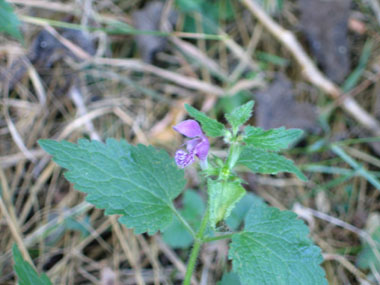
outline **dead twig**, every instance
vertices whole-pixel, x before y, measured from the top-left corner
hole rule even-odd
[[[116,217],[114,216],[110,218],[110,219],[112,226],[118,240],[119,240],[120,244],[121,247],[132,267],[135,271],[135,275],[136,283],[140,285],[140,284],[144,284],[144,280],[142,276],[141,269],[141,267],[138,260],[136,260],[136,256],[134,255],[130,245],[129,245],[128,241],[123,233],[119,223],[117,221]]]
[[[334,260],[338,262],[345,268],[354,275],[359,282],[363,285],[369,285],[371,284],[367,279],[364,273],[359,270],[343,256],[342,255],[325,253],[323,256],[324,260]]]
[[[336,99],[341,97],[342,91],[322,73],[318,69],[297,40],[293,33],[283,28],[278,24],[269,16],[266,13],[261,7],[252,0],[242,0],[243,3],[249,10],[273,36],[283,44],[290,52],[303,70],[303,75],[313,84],[325,92],[333,98]],[[356,119],[362,125],[376,135],[380,135],[380,124],[351,97],[347,96],[342,102],[342,108]]]
[[[184,263],[179,259],[174,251],[169,247],[158,237],[156,237],[156,241],[159,248],[173,264],[183,275],[184,276],[186,272],[186,267]],[[192,284],[196,285],[199,284],[196,280],[194,276],[192,278]]]
[[[79,116],[85,116],[88,112],[82,95],[78,87],[74,86],[70,90],[69,94],[77,108]],[[91,120],[85,121],[85,126],[90,134],[91,139],[101,141],[101,137],[100,136],[97,132]]]
[[[297,204],[297,207],[305,213],[309,215],[311,215],[317,218],[328,222],[337,226],[341,227],[358,235],[359,236],[369,244],[373,251],[376,257],[380,260],[380,254],[377,248],[377,246],[376,242],[367,231],[358,228],[337,218],[316,210],[302,206],[302,205]]]
[[[20,5],[42,9],[69,13],[73,13],[76,9],[75,10],[75,5],[67,4],[57,2],[38,0],[8,0],[7,2]]]
[[[0,156],[0,169],[4,169],[9,167],[17,165],[21,160],[26,160],[30,159],[22,152],[4,156]],[[40,149],[31,149],[33,150],[29,150],[29,151],[33,156],[34,157],[38,159],[46,155],[46,154],[47,153]]]
[[[229,79],[228,78],[228,75],[226,71],[221,68],[214,60],[209,57],[202,51],[192,44],[181,39],[176,37],[170,37],[171,42],[183,53],[193,58],[203,66],[207,67],[210,71],[225,80]]]
[[[214,94],[220,96],[224,95],[225,93],[223,89],[219,87],[202,81],[198,79],[186,77],[186,76],[170,71],[148,64],[142,62],[138,60],[130,59],[99,58],[94,58],[92,63],[99,65],[106,65],[123,68],[123,69],[144,72],[150,73],[165,79],[176,83],[182,86],[204,92]]]
[[[8,109],[8,104],[7,106],[6,101],[8,98],[8,86],[5,86],[4,91],[3,107],[4,107],[3,113],[4,113],[5,120],[7,124],[8,129],[13,139],[13,140],[22,153],[30,160],[34,162],[36,161],[36,159],[26,146],[23,139],[12,120]]]
[[[35,268],[26,246],[23,239],[22,232],[20,228],[20,224],[16,216],[14,207],[11,201],[11,194],[9,193],[9,189],[4,172],[0,169],[0,187],[3,193],[2,197],[0,197],[0,212],[5,218],[7,224],[12,235],[24,257],[31,265],[34,269]],[[7,201],[8,207],[5,205]]]

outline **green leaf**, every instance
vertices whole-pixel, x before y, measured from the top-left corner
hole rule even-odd
[[[210,220],[211,225],[214,229],[218,222],[222,221],[227,218],[230,214],[236,203],[244,196],[246,192],[238,181],[232,182],[216,181],[209,178],[208,183],[209,202]]]
[[[363,247],[359,254],[357,258],[357,264],[360,269],[365,270],[371,269],[372,265],[377,271],[380,270],[380,261],[377,256],[375,250],[380,251],[380,247],[378,246],[375,248],[367,243],[364,243]],[[378,229],[378,232],[372,237],[375,241],[378,245],[380,241],[380,229]]]
[[[18,284],[21,285],[33,285],[37,284],[42,285],[50,285],[52,284],[47,275],[43,273],[39,276],[38,274],[30,264],[24,260],[20,251],[17,245],[15,244],[14,244],[12,249],[14,262],[15,263],[14,268],[15,271],[18,278]]]
[[[288,211],[281,211],[275,208],[269,207],[262,201],[256,200],[248,214],[245,220],[245,228],[244,232],[233,235],[228,257],[232,259],[233,269],[239,276],[242,284],[248,285],[253,284],[298,285],[304,285],[327,284],[324,272],[320,265],[323,260],[320,250],[317,246],[313,245],[312,241],[308,238],[309,230],[302,220],[298,219],[295,213]]]
[[[91,229],[90,218],[91,217],[87,216],[81,221],[77,220],[77,218],[75,217],[69,217],[65,219],[64,223],[67,230],[78,231],[81,233],[82,237],[86,237],[91,234],[90,233],[89,229]]]
[[[225,116],[227,120],[231,125],[234,132],[235,133],[238,131],[239,127],[245,123],[251,116],[254,104],[254,101],[251,100],[245,104],[240,106],[236,108],[231,112],[225,115]]]
[[[184,193],[183,204],[183,208],[179,212],[183,217],[190,225],[194,229],[198,229],[200,225],[201,218],[205,210],[204,202],[202,198],[196,191],[192,190],[188,190]],[[169,227],[164,230],[163,235],[163,240],[169,245],[173,248],[187,248],[191,246],[193,242],[193,237],[179,220],[177,217],[174,217],[173,221]]]
[[[228,113],[232,112],[235,108],[239,107],[252,97],[251,93],[245,90],[237,92],[232,95],[220,97],[220,98],[217,102],[215,108],[214,106],[214,110],[218,113],[222,112],[223,113]]]
[[[236,205],[233,209],[230,215],[226,220],[228,227],[232,230],[236,231],[239,227],[243,221],[245,217],[255,200],[260,199],[258,200],[262,200],[261,198],[251,193],[247,193]]]
[[[188,32],[197,32],[199,24],[201,24],[203,32],[207,34],[213,33],[217,33],[217,28],[220,20],[228,20],[233,18],[234,16],[232,1],[230,0],[209,1],[197,0],[176,0],[175,2],[181,12],[185,13],[184,26],[184,30]],[[201,23],[194,18],[194,12],[200,15],[202,19]]]
[[[290,63],[290,61],[288,59],[278,56],[274,54],[267,53],[262,51],[256,51],[255,54],[257,58],[257,60],[263,63],[267,63],[284,67],[288,66]]]
[[[375,269],[378,273],[380,269],[380,260],[378,257],[380,250],[380,214],[376,212],[369,214],[366,224],[365,230],[370,236],[374,242],[370,244],[367,239],[362,239],[363,246],[358,256],[357,260],[357,264],[359,268],[364,270]]]
[[[164,151],[160,151],[150,146],[139,145],[133,146],[123,140],[119,142],[113,139],[107,139],[106,144],[95,141],[90,141],[82,139],[76,144],[70,143],[66,141],[40,140],[39,143],[44,150],[53,155],[53,160],[62,167],[70,170],[64,174],[68,180],[74,184],[75,189],[87,193],[86,200],[99,208],[105,209],[106,215],[118,214],[123,216],[118,220],[129,228],[133,228],[137,234],[147,232],[151,234],[168,226],[172,220],[174,206],[171,201],[178,196],[185,185],[184,172],[175,165],[174,160]]]
[[[303,135],[303,131],[299,129],[286,129],[283,127],[280,128],[267,130],[267,131],[257,127],[247,126],[244,130],[244,142],[256,148],[260,149],[273,151],[277,151],[288,148],[291,143],[299,139]]]
[[[202,1],[196,0],[176,0],[176,4],[181,12],[185,13],[194,12],[201,12],[202,10]]]
[[[296,174],[301,180],[306,181],[308,180],[303,173],[297,168],[291,160],[286,159],[286,158],[275,153],[272,153],[257,149],[251,146],[245,146],[243,150],[237,163],[247,166],[253,173],[272,174],[276,174],[280,172],[288,172]]]
[[[359,64],[347,78],[343,84],[342,87],[343,92],[346,93],[348,92],[356,86],[366,68],[366,66],[368,62],[371,55],[373,45],[373,41],[370,39],[365,42],[359,61]]]
[[[217,285],[241,285],[241,283],[239,277],[236,273],[230,272],[226,273],[224,273],[221,281],[218,282]]]
[[[11,5],[3,0],[0,0],[0,32],[3,32],[10,35],[16,39],[21,41],[22,39],[22,35],[20,31],[20,23],[17,16],[15,14]]]
[[[207,136],[214,137],[222,136],[224,135],[226,130],[225,129],[224,125],[220,123],[215,120],[208,117],[202,112],[201,112],[187,104],[185,104],[185,107],[190,116],[194,118],[195,120],[199,121],[202,126],[203,131],[205,132]]]

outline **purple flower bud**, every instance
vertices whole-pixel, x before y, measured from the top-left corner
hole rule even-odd
[[[173,127],[175,131],[176,131],[187,137],[192,138],[192,140],[190,140],[185,143],[187,152],[181,149],[176,152],[175,156],[175,160],[177,164],[181,169],[193,163],[196,155],[203,163],[207,160],[207,157],[209,149],[209,143],[208,138],[204,135],[200,126],[195,120],[186,120]]]

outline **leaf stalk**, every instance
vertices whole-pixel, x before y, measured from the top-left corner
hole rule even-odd
[[[191,251],[187,266],[185,277],[183,284],[184,285],[190,285],[191,279],[195,266],[199,253],[201,246],[204,242],[203,239],[209,220],[209,211],[207,208],[202,219],[200,227],[196,235],[194,245]]]

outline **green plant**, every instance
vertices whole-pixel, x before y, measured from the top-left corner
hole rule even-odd
[[[20,23],[18,18],[14,12],[12,6],[3,0],[0,0],[0,32],[3,32],[13,37],[18,40],[22,41],[23,39],[22,35],[20,31]]]
[[[229,252],[234,274],[223,277],[222,284],[228,280],[238,278],[242,284],[327,284],[324,272],[320,265],[322,261],[320,250],[308,237],[308,228],[293,212],[281,210],[267,206],[260,198],[246,194],[242,179],[236,171],[236,166],[243,167],[255,173],[274,174],[283,171],[293,173],[303,180],[307,179],[294,163],[277,153],[283,149],[287,148],[303,134],[300,130],[283,128],[266,130],[250,126],[242,126],[249,120],[254,104],[253,100],[236,108],[225,116],[230,128],[211,118],[191,106],[185,105],[189,115],[195,119],[182,122],[173,128],[190,139],[185,144],[184,148],[177,151],[174,159],[162,150],[158,150],[151,146],[140,145],[134,146],[123,140],[108,139],[105,144],[97,141],[80,140],[75,144],[65,141],[39,140],[41,147],[53,156],[53,160],[62,167],[68,169],[65,176],[77,190],[87,193],[87,201],[104,210],[106,215],[120,214],[119,222],[134,230],[136,234],[147,233],[152,235],[159,231],[164,232],[164,239],[175,247],[187,247],[193,243],[188,261],[184,284],[190,284],[201,246],[205,243],[223,239],[230,239]],[[177,210],[172,201],[181,194],[186,184],[183,169],[198,159],[200,160],[201,172],[207,182],[207,205],[197,207],[193,204],[202,205],[202,201],[195,191],[189,190],[184,194],[184,206],[182,210]],[[210,145],[209,137],[222,137],[228,148],[227,156],[223,159],[209,154]],[[181,235],[183,243],[175,245],[171,238],[177,234]],[[244,216],[244,228],[240,231],[239,224]]]

